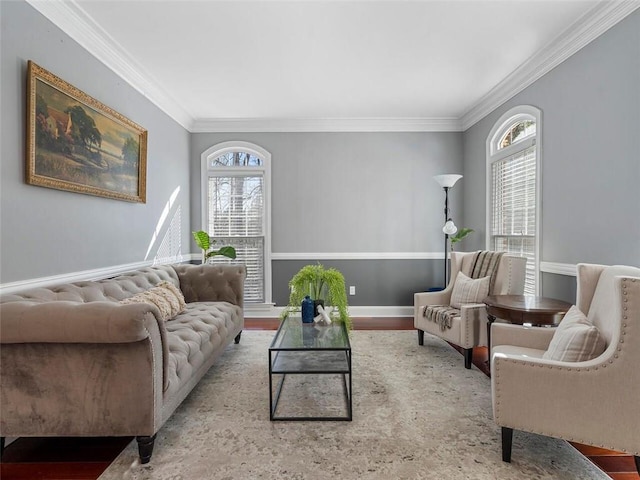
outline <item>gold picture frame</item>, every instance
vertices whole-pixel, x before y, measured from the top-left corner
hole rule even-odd
[[[146,203],[146,172],[147,130],[33,62],[29,60],[27,80],[27,134],[26,157],[26,183],[33,185],[133,202]]]

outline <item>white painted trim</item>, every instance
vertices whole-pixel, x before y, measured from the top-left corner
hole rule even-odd
[[[264,317],[269,318],[278,316],[275,309],[275,304],[271,303],[261,303],[259,304],[245,303],[243,309],[245,319],[246,318],[262,318]]]
[[[134,57],[102,28],[75,0],[56,1],[26,0],[30,5],[51,21],[96,58],[187,130],[193,122],[192,116],[167,92],[159,87],[160,83],[136,61]],[[131,112],[127,116],[132,117]]]
[[[39,288],[68,283],[83,281],[92,281],[107,278],[127,272],[154,265],[177,263],[188,261],[193,258],[193,255],[183,255],[172,258],[154,260],[117,265],[115,266],[69,273],[51,276],[5,283],[0,285],[0,294],[3,295],[34,288]],[[201,258],[197,254],[196,258]]]
[[[350,306],[348,310],[350,316],[357,317],[414,317],[414,306]]]
[[[129,52],[120,45],[86,13],[76,0],[55,1],[27,0],[27,2],[56,25],[120,77],[190,132],[370,132],[401,131],[406,132],[465,131],[494,110],[640,7],[640,2],[633,0],[602,1],[552,41],[522,64],[472,106],[459,118],[323,118],[257,119],[253,118],[237,119],[196,119],[179,104],[170,94],[160,87],[158,81],[145,71]]]
[[[444,252],[307,252],[305,253],[291,252],[285,253],[272,253],[271,260],[378,260],[382,259],[387,260],[405,260],[428,259],[444,259]]]
[[[357,132],[455,132],[462,131],[462,126],[460,120],[456,118],[236,118],[227,118],[223,119],[195,119],[190,131],[195,133],[204,132]]]
[[[573,264],[550,262],[540,262],[540,271],[546,273],[550,273],[569,276],[577,277],[577,265]]]
[[[543,144],[542,111],[536,107],[529,105],[521,105],[510,109],[501,116],[494,124],[486,140],[486,163],[485,180],[486,184],[485,241],[486,248],[490,249],[491,229],[490,221],[491,211],[491,164],[505,157],[500,151],[494,151],[494,147],[499,139],[513,123],[522,119],[533,118],[536,123],[536,134],[529,137],[524,141],[515,143],[508,150],[509,155],[524,150],[535,143],[536,147],[536,183],[535,187],[536,197],[536,226],[535,251],[536,265],[534,266],[536,295],[542,291],[540,268],[540,247],[542,236],[542,194],[541,190],[542,180],[542,156]]]
[[[198,252],[162,261],[149,261],[139,262],[83,271],[0,284],[0,295],[8,294],[28,289],[46,287],[59,284],[95,280],[106,278],[153,265],[193,261],[197,261],[202,258]],[[406,310],[414,307],[355,307],[351,306],[349,311],[355,316],[412,316],[413,313]],[[263,304],[257,305],[247,304],[245,308],[245,317],[262,317],[279,316],[283,307],[276,307],[272,304]],[[577,265],[573,264],[550,262],[540,262],[540,272],[572,276],[577,276]],[[436,258],[443,258],[441,254]],[[427,258],[425,257],[410,257],[414,258]]]
[[[557,37],[536,53],[500,82],[461,116],[462,131],[466,130],[511,98],[523,90],[630,14],[640,7],[640,3],[636,0],[617,0],[613,1],[602,1],[580,18]]]
[[[367,317],[381,318],[388,317],[414,317],[414,306],[349,306],[348,311],[349,315],[356,318]],[[280,316],[285,307],[275,307],[274,305],[268,315],[247,314],[245,307],[245,318],[276,318]]]

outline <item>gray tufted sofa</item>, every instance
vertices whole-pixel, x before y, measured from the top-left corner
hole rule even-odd
[[[150,461],[156,433],[208,370],[231,341],[239,342],[244,323],[243,308],[243,292],[246,269],[240,265],[164,265],[145,268],[106,280],[82,282],[29,290],[18,294],[7,294],[0,297],[0,432],[3,449],[6,437],[75,436],[136,436],[142,464]],[[162,321],[157,306],[147,303],[122,304],[120,301],[147,290],[166,280],[181,289],[187,304],[184,311],[168,321]]]

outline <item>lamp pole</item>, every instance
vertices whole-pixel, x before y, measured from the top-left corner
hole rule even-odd
[[[444,284],[443,288],[446,288],[447,284],[448,276],[448,264],[447,260],[448,254],[448,240],[449,236],[446,232],[445,235],[444,260]],[[445,195],[445,208],[444,206],[445,225],[448,220],[449,209],[448,204],[448,191],[450,187],[444,187]]]
[[[444,210],[445,222],[442,230],[445,235],[444,262],[444,288],[446,288],[448,279],[448,259],[449,239],[449,235],[453,235],[457,232],[457,228],[452,220],[449,216],[448,197],[448,192],[462,176],[458,174],[445,174],[443,175],[438,175],[434,176],[435,181],[444,189],[445,195],[445,203]]]

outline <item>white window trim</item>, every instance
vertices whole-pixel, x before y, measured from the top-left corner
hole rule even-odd
[[[208,164],[209,159],[216,158],[229,152],[238,151],[246,152],[263,159],[263,167],[250,167],[246,168],[228,167],[219,167],[219,171],[225,171],[238,174],[251,172],[262,171],[264,176],[265,240],[264,273],[265,305],[272,304],[271,232],[271,154],[263,148],[252,143],[240,141],[230,141],[214,145],[204,151],[201,156],[201,230],[207,230],[208,208],[207,196]],[[255,306],[261,304],[251,304]]]
[[[542,177],[541,159],[542,155],[542,110],[530,105],[522,105],[513,108],[504,113],[495,123],[488,136],[486,142],[486,205],[485,246],[487,250],[491,244],[491,166],[493,162],[511,155],[516,152],[521,151],[535,144],[536,148],[536,211],[535,270],[536,295],[540,295],[542,288],[542,279],[540,273],[540,247],[542,235],[541,225],[542,211],[542,197],[541,193]],[[498,151],[497,145],[508,128],[520,119],[529,119],[533,117],[536,121],[536,134],[518,141]]]

